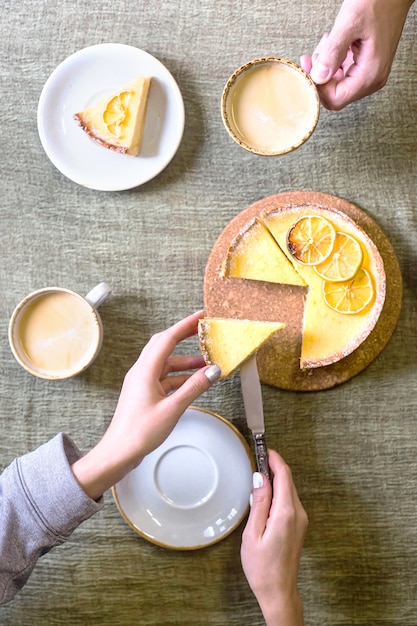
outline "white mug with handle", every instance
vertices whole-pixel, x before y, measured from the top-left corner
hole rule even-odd
[[[60,380],[72,377],[82,372],[90,366],[99,354],[103,339],[103,327],[98,308],[110,295],[111,289],[107,283],[101,282],[83,296],[69,289],[58,287],[43,288],[33,292],[24,298],[17,306],[12,315],[9,326],[9,340],[12,351],[17,361],[29,372],[38,377],[51,380]]]

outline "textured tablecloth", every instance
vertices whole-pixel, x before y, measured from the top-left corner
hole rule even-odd
[[[398,256],[404,280],[403,308],[398,327],[386,349],[362,374],[332,390],[310,393],[285,392],[265,386],[263,392],[269,445],[279,450],[293,469],[294,478],[310,520],[299,578],[307,625],[415,626],[417,622],[416,381],[417,360],[416,301],[417,232],[416,119],[417,85],[416,9],[411,10],[387,87],[377,94],[338,113],[322,110],[317,130],[304,147],[282,158],[259,158],[240,149],[225,132],[220,115],[220,98],[225,81],[237,67],[255,56],[280,55],[298,62],[300,53],[312,51],[323,32],[331,27],[339,5],[331,0],[184,1],[60,0],[2,0],[1,21],[0,326],[0,463],[3,468],[16,456],[35,448],[60,430],[68,431],[85,451],[99,439],[111,417],[124,375],[151,334],[202,306],[202,278],[207,257],[220,231],[236,213],[261,198],[280,191],[313,189],[345,198],[369,212],[388,234]],[[241,570],[239,555],[241,527],[222,542],[197,552],[176,552],[154,546],[136,535],[122,520],[109,492],[104,511],[85,523],[68,542],[41,559],[26,587],[11,604],[0,608],[1,626],[96,625],[256,625],[264,622]],[[162,173],[141,187],[125,192],[101,192],[83,188],[61,175],[48,159],[39,140],[36,120],[38,100],[44,83],[56,66],[72,53],[90,44],[115,41],[142,48],[162,61],[177,80],[185,102],[185,133],[177,155]],[[49,382],[29,376],[14,360],[7,341],[8,320],[17,302],[32,290],[49,285],[66,286],[84,294],[101,279],[113,286],[113,296],[100,308],[106,334],[99,360],[83,375],[65,382]],[[249,441],[237,376],[216,385],[197,402],[231,420]],[[184,349],[197,349],[196,340],[189,340]]]

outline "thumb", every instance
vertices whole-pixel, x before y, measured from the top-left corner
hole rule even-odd
[[[253,473],[253,488],[250,500],[251,504],[251,508],[246,526],[246,533],[259,537],[263,535],[269,515],[272,498],[272,487],[270,482],[265,475],[258,472]]]
[[[321,40],[312,56],[312,64],[310,76],[316,84],[325,84],[334,76],[347,56],[350,45],[354,41],[348,31],[340,29],[336,22],[331,32],[324,35]]]
[[[186,378],[180,387],[173,393],[167,396],[166,401],[167,403],[171,403],[175,406],[176,410],[184,411],[191,404],[202,394],[210,388],[212,384],[218,380],[221,375],[221,369],[216,365],[211,365],[200,369],[190,376]]]

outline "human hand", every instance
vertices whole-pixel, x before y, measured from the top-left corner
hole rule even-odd
[[[312,55],[301,55],[300,64],[317,85],[320,99],[324,107],[331,110],[340,110],[349,104],[364,97],[368,96],[380,89],[386,84],[408,12],[414,0],[344,0],[330,33],[325,33]]]
[[[297,583],[301,553],[308,522],[307,516],[302,506],[292,479],[291,471],[277,451],[269,450],[269,462],[273,475],[273,488],[265,476],[255,472],[251,509],[247,523],[242,536],[241,557],[243,569],[249,584],[260,606],[268,626],[300,626],[304,624],[301,598],[298,592]]]
[[[96,499],[105,491],[138,465],[144,457],[160,445],[170,433],[185,410],[194,400],[210,387],[220,374],[218,366],[205,366],[203,356],[178,356],[171,354],[179,342],[197,333],[198,320],[204,312],[198,312],[186,318],[164,331],[154,335],[143,349],[137,361],[127,373],[113,418],[101,441],[84,457],[75,463],[72,468],[77,480],[91,498]],[[198,369],[192,374],[183,372]]]

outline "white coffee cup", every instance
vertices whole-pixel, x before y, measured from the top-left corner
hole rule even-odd
[[[103,339],[103,325],[97,309],[111,293],[111,288],[103,282],[95,286],[85,297],[69,289],[58,287],[44,288],[31,293],[18,304],[12,315],[9,326],[9,340],[12,351],[17,361],[29,372],[38,377],[51,380],[59,380],[72,377],[80,373],[90,366],[100,352]]]
[[[228,80],[223,91],[221,103],[221,111],[224,124],[229,134],[235,142],[248,151],[258,155],[269,156],[283,155],[300,147],[313,133],[319,118],[320,102],[316,86],[310,77],[294,62],[278,57],[261,57],[252,60],[237,69]]]

